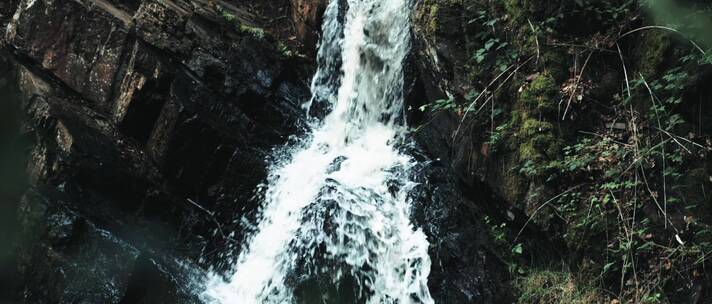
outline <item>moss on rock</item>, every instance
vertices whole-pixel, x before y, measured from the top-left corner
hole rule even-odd
[[[522,141],[519,148],[520,161],[531,161],[537,163],[545,159],[555,157],[558,152],[561,145],[553,132],[554,128],[552,123],[535,119],[526,119],[520,129],[519,133],[522,137]]]
[[[417,18],[416,23],[424,25],[425,29],[430,36],[443,32],[443,28],[446,31],[451,30],[452,24],[447,23],[451,19],[452,15],[448,10],[461,11],[464,0],[427,0],[417,7],[414,16]]]
[[[592,285],[574,276],[572,273],[546,270],[533,271],[526,276],[519,279],[516,285],[522,292],[517,302],[522,304],[529,303],[542,303],[561,304],[565,303],[582,304],[605,303],[607,297],[600,295]]]
[[[553,124],[545,119],[546,116],[555,112],[557,107],[555,99],[558,90],[555,81],[549,72],[545,72],[535,78],[529,86],[522,91],[519,100],[519,110],[517,114],[513,116],[514,121],[519,123],[518,134],[520,138],[520,142],[518,151],[520,160],[523,162],[530,161],[536,163],[546,159],[555,158],[559,152],[562,145],[555,133],[555,128]]]
[[[522,19],[526,16],[532,16],[536,17],[542,13],[548,5],[549,1],[543,0],[505,0],[504,3],[505,12],[509,15],[511,20],[518,21]]]
[[[551,114],[557,110],[557,102],[554,100],[558,92],[558,88],[555,81],[550,72],[547,71],[535,78],[529,86],[521,92],[520,100],[528,110],[538,111],[542,114]]]
[[[660,30],[655,31],[651,30],[643,33],[642,41],[637,49],[638,65],[637,63],[639,73],[646,77],[651,77],[659,72],[665,62],[666,54],[670,49],[672,44],[668,34]]]

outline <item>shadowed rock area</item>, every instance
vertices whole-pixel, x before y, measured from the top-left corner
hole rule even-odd
[[[0,18],[3,28],[2,94],[15,97],[23,118],[2,116],[5,122],[20,121],[20,126],[3,128],[15,137],[1,140],[14,143],[22,139],[21,159],[25,159],[28,185],[3,190],[3,238],[6,231],[23,237],[6,237],[11,246],[3,247],[1,300],[40,303],[194,303],[202,273],[200,269],[219,261],[218,254],[227,250],[231,241],[218,231],[232,231],[238,226],[232,220],[255,208],[254,189],[264,179],[266,162],[271,150],[302,130],[300,103],[309,97],[310,58],[298,54],[304,46],[283,28],[299,13],[291,11],[289,1],[246,4],[239,1],[4,1],[0,6]],[[11,102],[3,98],[3,115],[10,112]],[[294,23],[313,22],[314,13]],[[3,162],[11,160],[3,151]],[[302,29],[303,36],[313,29]]]

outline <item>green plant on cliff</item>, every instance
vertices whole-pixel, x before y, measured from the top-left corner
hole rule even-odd
[[[510,47],[510,43],[503,38],[498,37],[498,28],[503,21],[503,17],[492,17],[490,13],[485,10],[480,10],[476,18],[471,19],[468,23],[473,24],[478,24],[481,29],[474,37],[480,47],[473,52],[472,59],[477,65],[485,65],[485,67],[479,67],[478,70],[486,70],[491,66],[500,72],[505,71],[519,56],[518,52]]]
[[[265,37],[265,33],[264,29],[257,27],[251,26],[244,24],[240,24],[239,29],[240,32],[243,33],[248,34],[255,38],[260,39],[264,39]]]
[[[557,158],[561,148],[561,140],[551,119],[557,108],[556,96],[559,90],[551,76],[547,71],[535,77],[532,82],[521,90],[516,108],[517,112],[512,114],[512,118],[508,123],[517,127],[515,136],[519,141],[517,153],[521,165],[518,171],[528,178],[535,178],[546,172],[536,169],[546,161]]]
[[[581,13],[594,16],[596,19],[604,24],[611,24],[628,17],[630,13],[635,7],[636,1],[630,0],[574,0],[575,5],[572,11],[575,13]]]
[[[503,92],[494,93],[493,85],[481,89],[484,97],[462,100],[476,105],[466,120],[472,130],[479,130],[489,157],[494,157],[497,166],[513,166],[513,174],[500,172],[499,180],[507,198],[516,198],[511,203],[532,217],[530,224],[545,230],[551,239],[562,242],[566,248],[566,266],[559,266],[520,263],[513,251],[529,254],[530,249],[515,243],[511,224],[487,221],[500,257],[512,270],[521,303],[669,303],[680,296],[679,286],[705,280],[712,246],[712,227],[706,202],[709,173],[706,156],[710,151],[710,134],[702,134],[702,122],[690,122],[690,104],[700,98],[698,85],[712,64],[708,29],[700,33],[700,25],[712,15],[710,8],[700,4],[694,10],[676,14],[676,20],[649,27],[651,20],[640,21],[646,13],[647,1],[571,1],[564,4],[530,0],[509,0],[479,11],[470,20],[480,28],[474,36],[476,48],[471,58],[475,83],[486,83],[517,61],[507,54],[529,54],[537,59],[520,70],[525,76],[501,77],[514,84],[501,85]],[[596,81],[583,90],[581,75],[599,80],[613,69],[619,82],[605,92]],[[562,108],[571,94],[577,94],[573,107],[588,107],[579,119],[561,119]],[[590,33],[570,25],[578,21],[598,26]],[[503,113],[495,115],[479,112],[490,102]],[[593,58],[587,69],[580,58],[573,61],[566,57],[583,54]],[[450,101],[446,107],[441,103],[437,108],[456,112],[463,110]],[[497,18],[487,17],[499,9],[507,14]],[[589,96],[588,90],[599,90],[598,96]],[[655,13],[660,21],[665,11]]]
[[[677,133],[687,132],[689,126],[675,110],[683,101],[685,91],[689,90],[690,76],[681,66],[669,69],[657,79],[649,82],[642,77],[631,83],[633,94],[618,105],[620,113],[627,117],[629,133],[609,129],[592,137],[585,137],[577,143],[562,149],[563,158],[545,162],[527,161],[520,171],[527,176],[547,176],[547,182],[557,185],[581,184],[578,189],[556,197],[549,207],[567,224],[556,234],[561,236],[574,256],[582,255],[591,261],[608,287],[608,291],[619,299],[639,303],[667,303],[665,286],[687,280],[694,280],[700,276],[712,250],[710,226],[701,223],[696,215],[704,201],[689,188],[698,183],[689,179],[690,170],[710,148]],[[640,106],[644,104],[648,107],[645,112],[631,111],[633,104]],[[566,186],[560,186],[557,190],[564,191]]]
[[[509,272],[520,275],[526,272],[519,261],[524,252],[524,244],[520,242],[513,243],[511,236],[511,232],[510,228],[506,222],[498,222],[487,216],[484,217],[486,226],[488,229],[488,233],[494,241],[494,244],[497,248],[498,258],[507,265]]]
[[[513,22],[524,23],[528,20],[535,21],[544,25],[546,32],[551,33],[555,33],[560,28],[573,25],[572,22],[579,21],[581,16],[595,20],[598,25],[607,26],[617,23],[630,17],[630,13],[636,8],[636,1],[632,0],[574,0],[570,1],[554,2],[543,0],[506,0],[504,3],[504,10]],[[578,17],[579,20],[572,19],[571,17]]]
[[[222,19],[229,24],[232,24],[238,32],[250,35],[258,39],[265,39],[265,33],[264,29],[246,24],[239,21],[236,15],[228,10],[216,4],[215,9]]]
[[[516,287],[521,290],[521,294],[518,299],[518,303],[525,304],[583,304],[604,303],[604,297],[600,296],[600,291],[595,289],[585,278],[579,278],[569,272],[542,270],[534,272],[528,276],[519,278],[515,283]]]
[[[454,99],[439,99],[432,103],[423,105],[419,108],[419,110],[425,112],[429,110],[435,112],[445,110],[452,110],[459,109],[460,107],[455,101]]]
[[[541,115],[550,115],[555,113],[558,109],[557,94],[559,93],[559,89],[554,78],[549,71],[544,71],[542,74],[537,76],[522,92],[519,98],[528,111],[536,112]]]
[[[705,117],[709,92],[706,87],[712,67],[711,7],[702,1],[592,0],[559,1],[525,0],[448,2],[430,0],[430,14],[441,19],[432,35],[445,40],[452,6],[467,7],[454,19],[466,20],[463,44],[470,53],[469,62],[452,62],[472,80],[468,87],[452,88],[452,92],[478,92],[470,96],[458,96],[436,102],[422,109],[452,112],[459,124],[454,132],[455,143],[473,147],[465,151],[487,166],[485,177],[510,205],[531,217],[524,226],[534,226],[556,244],[563,244],[564,261],[532,262],[523,257],[536,256],[536,249],[522,244],[513,234],[523,228],[509,222],[486,221],[498,257],[511,268],[520,303],[670,303],[684,298],[683,291],[712,282],[708,267],[712,246],[712,215],[708,206],[712,163],[706,158],[712,151],[712,127]]]

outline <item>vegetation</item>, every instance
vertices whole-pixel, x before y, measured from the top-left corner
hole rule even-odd
[[[231,12],[225,9],[218,5],[215,5],[215,9],[220,15],[226,23],[234,25],[236,30],[240,33],[246,34],[260,40],[265,38],[265,33],[264,29],[243,23],[239,21],[237,17]]]
[[[712,146],[712,125],[705,119],[712,91],[704,85],[712,80],[712,6],[702,1],[677,1],[587,0],[565,1],[510,0],[493,2],[463,0],[430,2],[428,30],[437,37],[433,24],[444,24],[442,12],[448,7],[463,7],[468,21],[464,30],[471,58],[466,67],[471,85],[466,94],[435,102],[420,109],[432,113],[450,112],[460,124],[453,131],[453,141],[473,140],[484,148],[470,151],[501,169],[488,178],[498,194],[529,217],[522,226],[496,215],[486,219],[499,257],[509,265],[520,303],[687,303],[701,297],[699,289],[712,283],[708,267],[712,246],[712,210],[708,209],[712,166],[708,159]],[[521,239],[521,233],[528,229],[541,230],[552,244],[560,244],[561,262],[537,251],[536,240]]]

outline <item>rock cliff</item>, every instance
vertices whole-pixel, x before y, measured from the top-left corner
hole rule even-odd
[[[298,52],[305,48],[284,25],[303,24],[299,34],[308,44],[317,13],[310,13],[292,22],[299,12],[290,12],[290,4],[270,1],[251,4],[217,1],[33,1],[5,2],[0,6],[0,19],[7,26],[1,43],[14,60],[24,117],[21,131],[27,142],[26,162],[29,186],[19,202],[18,213],[21,235],[18,258],[22,277],[21,290],[13,296],[28,302],[176,303],[197,301],[193,288],[197,270],[219,261],[216,257],[240,237],[221,234],[239,225],[232,220],[254,209],[253,191],[264,178],[267,158],[273,149],[301,131],[300,103],[309,96],[308,85],[312,63]]]
[[[309,85],[322,14],[327,2],[318,0],[269,1],[133,0],[52,1],[48,0],[25,0],[0,3],[0,19],[5,29],[1,42],[6,53],[8,80],[16,83],[24,157],[27,184],[8,199],[14,202],[8,209],[17,214],[15,230],[19,231],[13,256],[20,268],[8,275],[21,278],[1,294],[1,300],[49,303],[196,303],[199,282],[206,268],[227,269],[227,256],[240,248],[241,232],[239,218],[251,216],[258,205],[254,190],[264,180],[271,150],[284,144],[303,130],[301,103],[309,98]],[[424,185],[417,192],[417,218],[435,244],[430,252],[435,261],[431,283],[434,296],[440,302],[496,301],[507,297],[501,263],[487,252],[488,236],[480,224],[480,209],[459,194],[457,183],[441,165],[426,165],[418,174]]]

